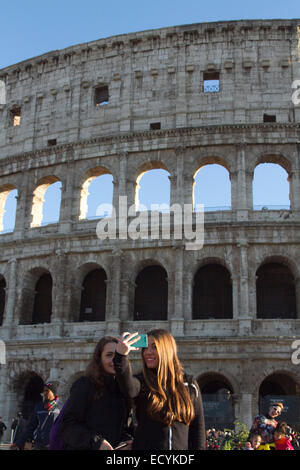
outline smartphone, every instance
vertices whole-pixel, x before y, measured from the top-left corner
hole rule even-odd
[[[129,444],[127,443],[123,443],[119,445],[115,448],[114,449],[114,450],[118,450],[122,448],[127,446]]]
[[[148,346],[148,338],[147,334],[138,334],[136,335],[141,337],[140,338],[137,342],[132,344],[133,347],[140,348],[147,348]],[[126,336],[125,337],[126,339]]]

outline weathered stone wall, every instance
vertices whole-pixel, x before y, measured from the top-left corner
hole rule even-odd
[[[6,279],[6,304],[0,335],[7,347],[7,365],[1,367],[0,413],[7,421],[15,414],[22,398],[21,377],[31,371],[60,383],[59,393],[65,398],[71,383],[85,367],[97,339],[104,334],[116,334],[133,329],[145,332],[154,325],[150,322],[133,322],[134,283],[140,268],[152,262],[162,265],[168,273],[168,320],[156,324],[172,331],[178,341],[180,355],[186,368],[198,378],[209,372],[222,375],[233,386],[236,418],[249,424],[257,408],[259,386],[266,377],[280,370],[300,385],[300,370],[291,361],[292,343],[300,333],[300,261],[299,238],[300,216],[300,108],[291,103],[292,82],[299,78],[299,20],[226,22],[184,26],[119,36],[48,53],[1,70],[0,79],[5,80],[7,91],[7,104],[0,107],[0,192],[12,187],[19,189],[15,232],[0,235],[0,274]],[[124,194],[128,197],[128,206],[134,203],[138,176],[144,170],[161,167],[170,171],[171,203],[192,203],[193,178],[198,168],[209,163],[219,163],[229,171],[231,185],[231,211],[205,213],[205,241],[202,250],[187,251],[180,240],[107,240],[101,243],[96,235],[97,220],[80,220],[80,199],[83,182],[97,169],[113,174],[115,205]],[[256,271],[262,263],[273,260],[287,264],[296,280],[297,320],[258,320],[256,313]],[[211,259],[223,265],[230,271],[233,294],[233,320],[192,320],[192,295],[193,277],[199,267]],[[279,163],[289,176],[291,209],[276,211],[253,211],[252,184],[255,166],[265,162]],[[90,267],[104,267],[107,277],[106,322],[78,322],[82,280]],[[46,184],[52,181],[62,181],[61,217],[58,223],[40,227],[31,227],[33,192],[41,182]],[[36,278],[43,271],[49,271],[53,280],[53,311],[50,323],[32,325],[22,321],[30,309]],[[203,93],[203,71],[216,70],[220,72],[220,93]],[[94,107],[93,94],[98,83],[109,86],[109,104]],[[9,113],[14,105],[21,106],[21,125],[13,127],[9,124]],[[263,123],[263,113],[276,115],[277,123]],[[150,122],[161,122],[161,130],[149,130]],[[48,147],[48,139],[57,139],[57,145]]]

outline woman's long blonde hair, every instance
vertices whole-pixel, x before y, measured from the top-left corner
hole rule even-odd
[[[177,356],[177,346],[174,338],[168,331],[161,329],[157,329],[149,331],[147,336],[153,336],[158,354],[158,365],[157,370],[147,369],[143,356],[143,373],[145,381],[150,390],[147,411],[151,419],[158,420],[169,426],[175,421],[182,422],[189,425],[194,417],[194,407],[188,389],[184,384],[184,374],[182,366]]]

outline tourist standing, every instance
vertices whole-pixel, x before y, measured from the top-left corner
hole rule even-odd
[[[148,332],[148,347],[142,349],[143,372],[133,377],[128,357],[129,352],[136,349],[134,345],[138,338],[135,334],[123,333],[118,343],[114,360],[117,380],[124,395],[135,399],[137,424],[133,445],[133,450],[206,450],[206,442],[203,407],[200,390],[196,382],[186,375],[177,356],[177,346],[174,338],[167,330],[157,329]]]

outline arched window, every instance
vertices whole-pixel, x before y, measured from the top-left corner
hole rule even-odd
[[[273,403],[280,402],[285,406],[277,420],[286,422],[294,429],[298,429],[300,414],[300,386],[288,373],[280,372],[275,372],[264,379],[259,388],[259,413],[266,415]]]
[[[140,174],[137,180],[138,186],[136,190],[136,195],[135,202],[137,211],[147,210],[149,211],[153,210],[162,212],[166,212],[170,211],[170,186],[169,173],[167,170],[160,168],[155,168],[153,169],[147,169]]]
[[[53,223],[57,223],[59,220],[60,207],[61,199],[61,183],[56,176],[49,176],[42,179],[38,184],[33,193],[32,211],[31,212],[32,218],[31,227],[38,227],[43,225],[47,225]]]
[[[135,282],[136,284],[134,310],[134,320],[167,320],[168,304],[168,290],[167,273],[165,269],[160,266],[152,265],[144,268],[138,275]]]
[[[23,401],[21,407],[24,420],[25,419],[29,419],[35,407],[38,403],[42,401],[41,393],[43,392],[43,388],[44,382],[41,377],[37,374],[33,373],[28,373],[28,377],[23,377],[23,382],[27,383],[24,390]]]
[[[218,264],[209,264],[200,268],[197,272],[194,278],[193,295],[193,319],[220,319],[231,318],[233,317],[232,308],[232,288],[230,274],[226,268]]]
[[[80,321],[105,321],[106,301],[106,281],[107,277],[104,269],[100,268],[101,269],[95,269],[85,276],[82,286],[81,300],[80,313]]]
[[[233,425],[234,419],[233,398],[232,400],[233,388],[227,379],[221,375],[216,373],[208,373],[199,378],[198,381],[202,396],[204,413],[205,417],[206,428],[215,427],[216,429],[231,428]]]
[[[193,199],[193,207],[195,211],[197,204],[204,204],[204,211],[231,210],[231,185],[228,170],[223,166],[219,164],[206,164],[199,169],[194,176]]]
[[[15,223],[17,203],[18,191],[11,185],[7,185],[0,188],[0,233],[14,232]]]
[[[6,282],[4,278],[0,274],[0,325],[2,325],[4,316],[5,302],[5,294]]]
[[[296,302],[295,281],[293,275],[288,267],[280,263],[268,263],[263,265],[258,269],[256,274],[257,278],[256,286],[257,304],[257,318],[272,319],[280,318],[285,319],[292,319],[297,317],[296,308]]]
[[[44,273],[39,279],[36,284],[35,289],[35,294],[33,311],[32,320],[32,324],[46,323],[50,323],[51,319],[52,309],[52,276],[48,273]]]
[[[257,165],[254,172],[253,185],[253,210],[259,210],[266,209],[271,210],[286,209],[290,209],[290,204],[288,174],[286,170],[281,165],[274,163],[262,163]]]
[[[80,220],[87,219],[94,219],[104,217],[109,217],[112,215],[113,193],[113,176],[104,168],[98,167],[89,171],[86,176],[84,183],[82,185],[80,197],[80,213],[79,218]]]

